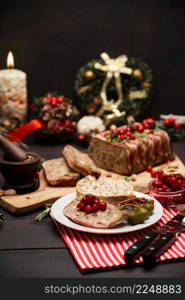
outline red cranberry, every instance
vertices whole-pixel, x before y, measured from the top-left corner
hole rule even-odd
[[[98,207],[97,203],[94,203],[91,208],[92,213],[93,212],[96,212],[98,209]]]
[[[85,212],[91,212],[91,206],[90,205],[86,205],[85,208]]]
[[[111,178],[112,176],[112,174],[106,174],[107,179],[108,178]]]
[[[169,160],[168,159],[165,163],[168,165],[168,164],[172,162]]]
[[[157,170],[157,177],[162,180],[164,175],[164,174],[163,170]]]
[[[162,182],[160,180],[157,180],[153,181],[152,185],[155,187],[161,187],[162,186]]]
[[[132,135],[132,133],[130,131],[126,133],[126,136],[130,138]]]
[[[151,172],[152,170],[152,166],[149,165],[146,170],[148,171],[146,172]]]
[[[156,176],[157,178],[157,173],[158,175],[157,171],[153,170],[151,172],[151,176],[155,178]]]
[[[97,199],[96,196],[89,194],[88,194],[84,196],[81,200],[83,203],[88,204],[93,204],[95,199]]]
[[[82,211],[86,210],[85,209],[85,204],[81,202],[77,205],[78,206],[76,207]]]
[[[106,131],[102,133],[103,136],[107,136],[111,134],[110,133],[109,131]]]
[[[176,173],[173,175],[177,178],[175,179],[179,179],[185,181],[185,177],[181,174],[180,173]]]
[[[127,131],[131,131],[131,126],[129,125],[127,125],[126,129]]]
[[[147,118],[144,120],[142,121],[145,122],[149,124],[153,124],[155,121],[155,119],[153,118]]]
[[[93,195],[89,194],[87,194],[82,198],[80,202],[77,206],[78,209],[82,211],[87,213],[96,212],[97,210],[101,210],[103,211],[107,208],[107,204],[104,202],[100,202],[99,198]]]
[[[100,202],[98,207],[101,211],[105,211],[107,207],[107,204],[104,202]]]
[[[160,192],[164,192],[164,188],[162,187],[160,187],[156,189],[158,190],[156,191]]]
[[[144,129],[150,129],[150,126],[147,122],[143,121],[143,125]]]
[[[137,123],[134,124],[134,128],[137,129],[135,130],[141,133],[144,131],[144,128],[142,124],[140,123],[135,122]]]
[[[120,135],[124,135],[126,131],[126,128],[122,127],[117,129],[117,133]]]

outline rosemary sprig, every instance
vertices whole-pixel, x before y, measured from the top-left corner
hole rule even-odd
[[[51,207],[53,203],[48,203],[44,205],[45,209],[35,217],[34,221],[40,222],[46,217],[49,215],[51,208]]]
[[[130,181],[130,177],[129,176],[125,176],[124,179],[125,181],[129,182]]]
[[[167,171],[171,173],[176,171],[178,168],[179,167],[170,167],[170,165],[167,169]]]

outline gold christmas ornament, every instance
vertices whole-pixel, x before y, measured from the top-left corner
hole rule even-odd
[[[143,81],[142,86],[147,89],[151,88],[151,84],[148,82],[144,82]]]
[[[133,76],[137,79],[141,79],[142,77],[142,73],[140,69],[137,69],[133,70]]]
[[[131,91],[130,90],[129,95],[128,97],[130,101],[132,101],[136,99],[140,99],[147,98],[148,95],[146,90],[144,89],[142,90]]]
[[[103,101],[101,97],[99,96],[92,98],[94,99],[94,103],[98,105],[102,105]]]
[[[85,72],[85,76],[88,80],[92,80],[94,77],[94,73],[90,70],[89,70]]]
[[[111,111],[112,113],[108,115],[105,116],[105,121],[106,125],[110,124],[112,121],[124,117],[125,113],[126,112],[120,112],[118,108],[122,102],[123,100],[123,92],[121,80],[121,73],[129,75],[133,74],[132,73],[132,69],[125,66],[128,59],[126,55],[122,55],[114,59],[110,58],[108,54],[104,52],[100,55],[103,60],[106,64],[95,63],[95,68],[104,72],[106,72],[106,77],[103,83],[102,88],[100,92],[100,95],[103,101],[102,106],[98,112],[97,111],[97,116],[101,116],[107,111]],[[116,101],[112,100],[108,101],[107,96],[107,88],[110,82],[114,76],[116,89],[117,90],[118,98]]]
[[[97,106],[93,104],[88,104],[87,107],[88,114],[89,112],[91,114],[95,112],[97,108]]]

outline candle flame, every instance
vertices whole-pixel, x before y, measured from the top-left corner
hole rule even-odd
[[[12,53],[11,50],[8,54],[7,59],[7,67],[9,68],[13,68],[14,66],[14,58]]]

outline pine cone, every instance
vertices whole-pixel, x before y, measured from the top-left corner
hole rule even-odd
[[[55,119],[51,120],[50,120],[47,125],[47,129],[52,133],[56,134],[61,132],[61,122],[59,120]]]

